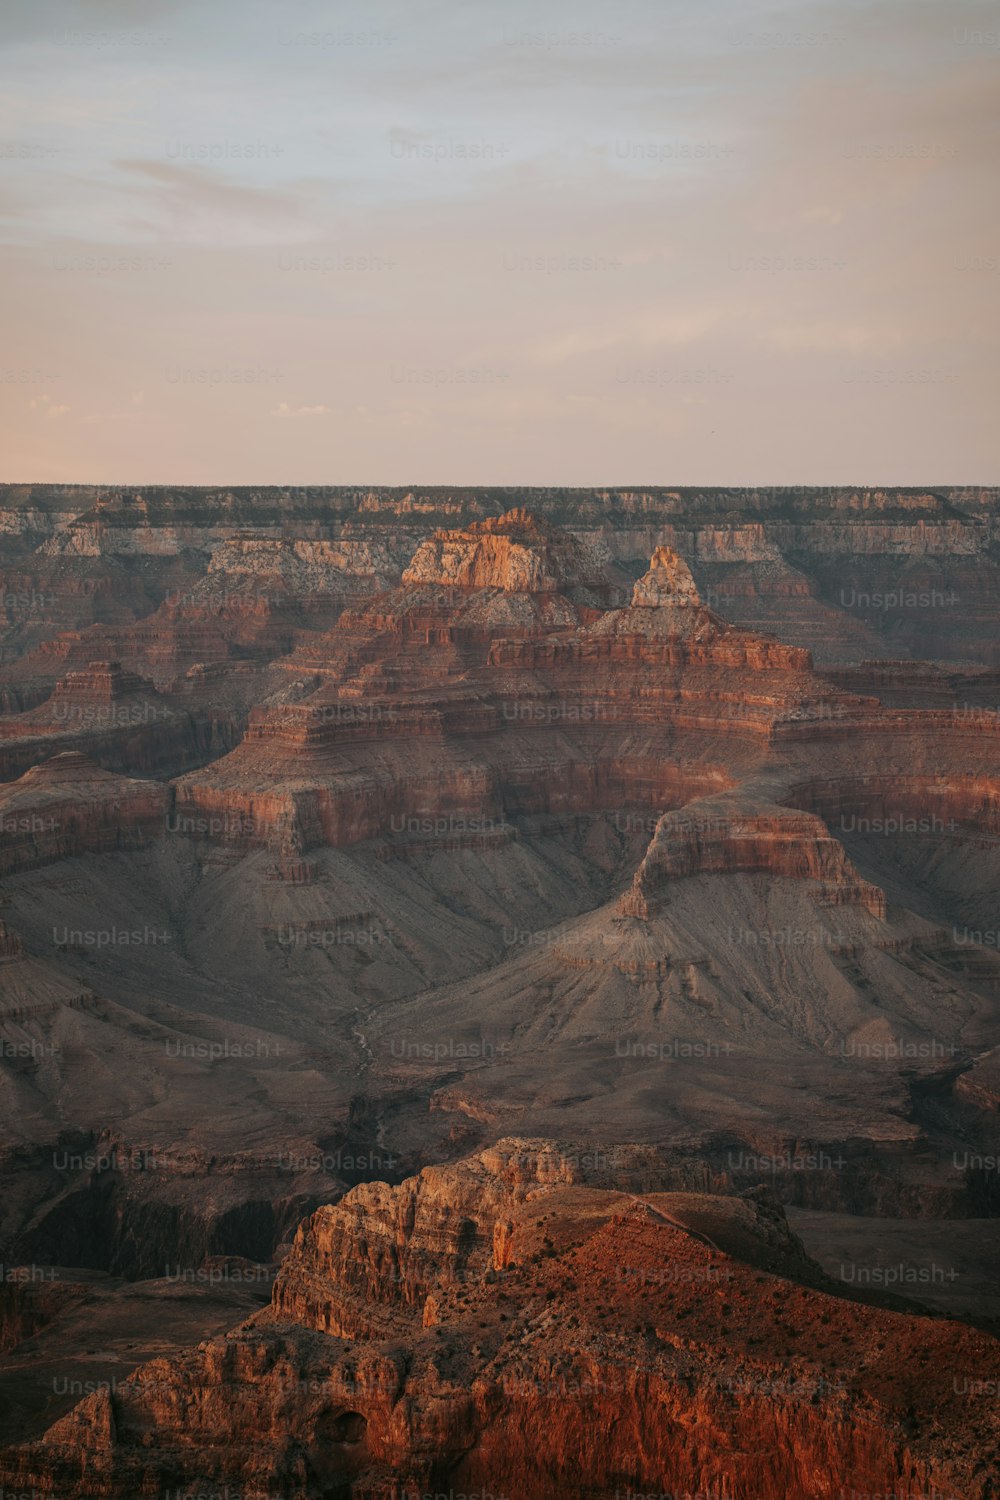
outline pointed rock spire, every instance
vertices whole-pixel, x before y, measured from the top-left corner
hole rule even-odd
[[[633,608],[655,608],[678,605],[697,605],[701,603],[691,571],[685,561],[668,546],[659,546],[653,554],[648,571],[634,585],[632,604]]]

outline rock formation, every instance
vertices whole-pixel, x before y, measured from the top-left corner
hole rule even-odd
[[[402,578],[403,585],[438,584],[455,588],[494,589],[531,594],[565,592],[569,590],[593,591],[606,596],[611,585],[606,549],[588,545],[535,517],[522,507],[458,531],[439,531],[419,548]]]
[[[1000,495],[991,491],[150,490],[22,486],[0,492],[5,594],[0,611],[0,1394],[14,1399],[0,1471],[5,1493],[338,1496],[700,1493],[735,1500],[900,1493],[994,1500],[993,1323],[1000,1311],[986,1268],[996,1246],[1000,967],[993,893],[1000,873],[1000,642],[996,622]],[[50,1388],[62,1371],[97,1381],[105,1356],[116,1379],[76,1402]],[[197,1311],[163,1275],[169,1265],[222,1298]],[[34,1292],[6,1274],[20,1267],[58,1276]],[[241,1272],[258,1277],[256,1297],[228,1297]]]
[[[684,561],[668,547],[658,547],[653,554],[648,572],[635,584],[631,604],[635,608],[657,608],[688,605],[697,605],[701,602],[690,570]]]
[[[804,880],[816,883],[818,899],[828,904],[857,904],[879,919],[887,914],[884,892],[859,878],[843,847],[818,817],[721,796],[688,803],[684,809],[666,814],[658,822],[652,842],[635,875],[633,887],[621,904],[624,915],[648,915],[651,900],[665,896],[671,881],[711,874],[762,873],[781,879]]]
[[[115,1389],[94,1393],[32,1445],[9,1450],[1,1471],[6,1482],[45,1494],[121,1497],[173,1485],[300,1495],[497,1492],[544,1500],[585,1487],[608,1500],[625,1485],[638,1492],[728,1494],[739,1500],[772,1493],[807,1500],[820,1484],[892,1494],[905,1487],[988,1500],[994,1480],[983,1458],[997,1440],[995,1411],[956,1395],[960,1371],[996,1379],[995,1345],[987,1336],[918,1313],[851,1301],[808,1260],[767,1194],[731,1198],[593,1187],[562,1146],[508,1141],[454,1169],[426,1171],[393,1190],[365,1185],[305,1223],[276,1283],[270,1310],[175,1360],[155,1360]]]
[[[77,752],[63,751],[12,782],[0,785],[0,821],[5,835],[0,848],[0,873],[7,874],[53,861],[82,854],[143,847],[163,835],[169,798],[168,790],[158,783],[121,777],[103,771]]]

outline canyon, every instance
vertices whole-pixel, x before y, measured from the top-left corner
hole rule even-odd
[[[0,1482],[7,1494],[344,1496],[705,1494],[725,1500],[898,1493],[992,1500],[1000,1494],[996,1400],[1000,954],[994,896],[1000,869],[1000,492],[987,490],[197,490],[0,486],[0,1313]]]

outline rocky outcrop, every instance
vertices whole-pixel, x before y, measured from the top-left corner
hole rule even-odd
[[[52,712],[55,719],[88,715],[112,718],[118,706],[131,706],[132,702],[155,703],[159,696],[152,683],[136,674],[124,672],[119,662],[95,661],[83,670],[68,673],[57,685],[53,695]]]
[[[764,874],[774,878],[814,883],[817,899],[828,905],[858,905],[880,919],[886,913],[885,895],[879,888],[861,879],[842,846],[818,817],[735,797],[717,797],[695,802],[660,819],[648,850],[635,875],[632,889],[622,900],[621,909],[624,915],[647,917],[657,901],[669,900],[669,883],[703,875]]]
[[[59,753],[79,752],[105,770],[120,774],[135,772],[165,776],[177,775],[234,747],[241,735],[241,714],[197,700],[193,694],[186,702],[159,697],[109,703],[54,702],[51,698],[16,718],[0,718],[0,777],[12,779]]]
[[[894,1494],[902,1487],[988,1500],[996,1411],[957,1395],[959,1370],[995,1377],[996,1355],[990,1338],[947,1322],[850,1300],[804,1255],[766,1191],[731,1198],[594,1188],[559,1146],[511,1141],[454,1168],[426,1172],[393,1190],[365,1185],[303,1226],[278,1278],[270,1311],[174,1360],[154,1360],[131,1379],[89,1397],[36,1443],[8,1450],[0,1466],[5,1484],[112,1500],[172,1483],[288,1495],[388,1496],[403,1490],[516,1494],[536,1500],[585,1491],[608,1500],[625,1485],[640,1492],[725,1494],[739,1500],[774,1494],[810,1500],[818,1485]]]
[[[162,1277],[135,1285],[98,1273],[52,1267],[5,1265],[0,1298],[0,1448],[38,1436],[92,1392],[116,1390],[143,1362],[181,1351],[200,1338],[220,1335],[267,1300],[267,1283],[255,1278],[250,1263],[218,1257],[205,1266],[201,1280],[178,1281]],[[101,1327],[101,1339],[88,1339],[90,1347],[71,1354],[68,1347],[79,1341],[81,1329]]]
[[[657,608],[687,605],[695,606],[701,603],[690,569],[669,547],[658,547],[653,554],[648,572],[634,585],[631,605],[635,608]]]
[[[56,683],[51,694],[23,712],[0,717],[0,776],[10,780],[58,753],[75,751],[109,771],[178,774],[216,751],[233,746],[238,734],[238,716],[197,701],[196,693],[170,699],[159,692],[150,680],[123,668],[118,661],[92,661],[86,667],[65,673]]]
[[[77,752],[64,752],[24,773],[18,780],[0,785],[0,822],[5,836],[0,844],[0,873],[11,873],[80,854],[141,848],[163,834],[170,793],[162,784],[118,776],[100,769]]]
[[[403,576],[403,583],[410,586],[433,584],[462,588],[493,589],[530,594],[564,592],[579,588],[607,594],[611,580],[606,551],[598,545],[585,546],[574,537],[531,515],[525,508],[516,508],[497,518],[493,518],[457,531],[439,531],[419,548]]]

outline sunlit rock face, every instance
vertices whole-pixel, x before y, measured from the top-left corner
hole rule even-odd
[[[420,547],[402,577],[405,585],[428,583],[479,589],[499,588],[509,592],[550,593],[579,587],[605,589],[610,581],[606,548],[583,544],[573,536],[532,515],[525,508],[516,508],[501,516],[454,531],[439,531]]]
[[[690,568],[670,547],[658,547],[651,558],[649,569],[635,584],[632,597],[632,605],[636,608],[654,608],[684,605],[696,605],[701,602]]]
[[[585,1151],[565,1143],[508,1139],[451,1167],[427,1169],[394,1189],[366,1183],[304,1222],[278,1276],[271,1305],[229,1334],[172,1359],[154,1360],[118,1388],[90,1396],[35,1443],[9,1450],[0,1467],[6,1484],[110,1500],[199,1484],[219,1492],[387,1497],[413,1485],[416,1493],[512,1494],[535,1500],[582,1492],[607,1500],[622,1490],[813,1500],[817,1484],[872,1494],[938,1493],[988,1500],[993,1482],[979,1457],[996,1437],[996,1411],[961,1397],[949,1372],[957,1366],[997,1372],[996,1348],[987,1334],[889,1308],[885,1295],[852,1300],[806,1255],[768,1189],[730,1196],[648,1189],[655,1163],[643,1148]]]

